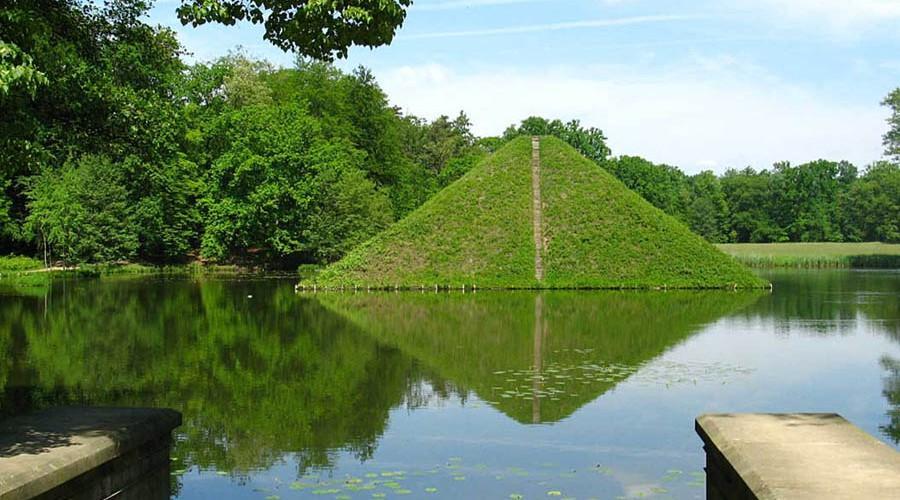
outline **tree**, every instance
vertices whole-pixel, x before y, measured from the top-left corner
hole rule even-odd
[[[895,161],[900,162],[900,87],[889,94],[882,103],[882,105],[889,107],[892,113],[888,120],[889,128],[888,132],[884,135],[883,140],[885,148],[885,154],[890,157]]]
[[[857,173],[856,168],[849,163],[820,160],[793,167],[787,162],[777,163],[773,168],[771,194],[774,203],[772,216],[787,232],[790,241],[812,242],[821,241],[843,241],[837,202],[839,196],[856,177]]]
[[[70,159],[88,155],[102,155],[117,164],[132,156],[147,164],[160,165],[170,161],[179,149],[183,129],[174,95],[184,67],[179,58],[180,48],[172,31],[146,25],[142,19],[148,5],[142,0],[111,0],[100,7],[96,3],[83,0],[10,0],[0,3],[0,42],[16,48],[15,64],[26,64],[47,78],[37,93],[31,85],[13,84],[0,99],[0,185],[5,187],[0,209],[8,214],[0,239],[0,247],[7,251],[32,245],[22,227],[28,213],[24,178],[55,170]],[[132,200],[144,198],[143,185],[134,177],[123,180]]]
[[[337,258],[352,246],[373,235],[392,221],[392,215],[386,198],[365,175],[363,168],[364,153],[354,148],[346,139],[330,141],[323,138],[318,122],[298,103],[276,106],[249,106],[224,114],[218,119],[209,142],[213,159],[206,177],[205,192],[200,202],[204,215],[204,231],[201,248],[205,256],[222,259],[235,256],[273,262],[290,260],[312,262]]]
[[[690,194],[687,178],[679,169],[668,165],[660,164],[655,164],[643,158],[634,156],[622,156],[604,162],[603,166],[627,186],[655,206],[668,214],[685,221],[685,212]]]
[[[767,170],[758,172],[749,167],[739,171],[730,168],[720,179],[724,195],[728,202],[730,211],[729,232],[729,240],[736,243],[782,242],[788,240],[786,232],[772,217],[771,176]]]
[[[130,198],[129,204],[134,207],[134,219],[140,244],[139,257],[154,262],[168,262],[183,261],[193,249],[197,248],[201,229],[201,216],[196,202],[204,189],[201,174],[196,164],[179,154],[178,158],[159,164],[145,164],[134,158],[130,158],[125,164],[124,171],[130,171],[132,176],[139,177],[143,186],[141,190],[142,196]]]
[[[406,127],[403,143],[406,154],[436,177],[441,179],[440,186],[445,186],[463,174],[468,170],[460,161],[475,151],[475,138],[471,131],[471,123],[465,112],[461,112],[454,120],[443,114],[431,122],[411,115],[404,118]]]
[[[562,139],[590,159],[601,165],[611,153],[602,130],[593,127],[584,129],[578,120],[574,120],[564,123],[558,119],[550,121],[541,117],[529,117],[521,122],[519,126],[510,126],[504,133],[504,139],[508,140],[520,135],[551,135]]]
[[[728,242],[729,236],[729,208],[719,179],[710,171],[705,171],[690,178],[690,187],[691,193],[686,215],[688,224],[694,232],[702,236],[711,242],[718,243]]]
[[[859,180],[853,183],[841,197],[839,204],[841,212],[844,216],[844,230],[849,239],[856,241],[879,241],[895,243],[900,242],[900,165],[888,162],[879,162],[870,166]]]
[[[418,185],[422,179],[416,165],[404,153],[401,121],[397,110],[389,106],[387,97],[378,85],[370,71],[361,67],[348,75],[329,64],[298,58],[296,68],[277,71],[265,77],[273,92],[273,98],[277,104],[303,105],[311,116],[318,121],[323,138],[330,141],[349,140],[354,147],[364,152],[363,167],[367,177],[379,188],[386,191],[391,200],[394,212],[399,215],[409,212],[424,201]]]
[[[346,57],[350,46],[359,45],[374,48],[391,42],[398,27],[402,25],[412,0],[183,0],[177,12],[182,23],[196,26],[211,22],[232,25],[239,21],[247,20],[254,24],[263,24],[266,30],[264,38],[283,50],[325,61]]]
[[[26,228],[38,237],[47,254],[55,254],[66,263],[93,262],[107,262],[132,259],[136,255],[138,240],[120,166],[113,163],[106,157],[86,156],[75,162],[69,162],[59,169],[48,169],[31,179],[27,191],[29,214],[26,220]]]
[[[222,62],[229,70],[223,75],[222,90],[226,102],[232,107],[237,108],[254,105],[270,105],[274,103],[271,89],[264,80],[265,75],[274,71],[274,67],[266,61],[253,60],[241,53],[236,53],[225,58]]]

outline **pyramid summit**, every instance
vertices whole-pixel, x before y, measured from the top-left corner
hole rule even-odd
[[[552,137],[517,137],[403,219],[354,250],[304,284],[325,287],[418,288],[423,287],[536,288],[749,288],[766,286],[764,281],[670,216],[657,209],[602,168],[559,139]]]

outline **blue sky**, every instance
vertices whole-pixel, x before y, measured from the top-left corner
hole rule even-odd
[[[362,64],[372,69],[392,102],[409,113],[429,118],[466,111],[479,135],[499,134],[506,126],[532,114],[565,119],[576,118],[604,130],[615,154],[638,155],[678,166],[691,173],[706,169],[720,172],[729,167],[768,167],[775,161],[801,162],[821,158],[850,160],[861,166],[881,158],[887,111],[878,104],[890,90],[900,85],[900,0],[417,0],[392,45],[376,49],[354,48],[339,66],[349,69]],[[174,28],[194,61],[214,59],[241,44],[248,53],[286,67],[294,58],[263,41],[261,28],[253,25],[181,27],[174,13],[179,0],[158,0],[149,20]]]

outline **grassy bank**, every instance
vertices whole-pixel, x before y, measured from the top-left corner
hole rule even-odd
[[[182,275],[225,274],[252,274],[261,273],[260,269],[231,265],[223,265],[203,264],[196,262],[185,264],[163,265],[155,265],[136,263],[81,264],[69,267],[57,267],[45,268],[42,261],[28,257],[18,256],[0,256],[0,280],[23,282],[44,282],[50,277],[67,275],[89,277],[123,275],[138,275],[159,274]]]
[[[740,262],[751,267],[764,268],[792,267],[797,268],[877,268],[900,269],[900,244],[888,244],[874,242],[870,243],[782,243],[760,244],[723,244],[717,245],[721,250],[733,256]]]

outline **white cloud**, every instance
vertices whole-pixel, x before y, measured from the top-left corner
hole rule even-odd
[[[512,26],[486,29],[425,33],[404,35],[399,35],[397,40],[432,39],[512,34],[546,32],[576,29],[599,28],[655,23],[684,21],[698,19],[698,16],[670,15],[652,15],[610,19],[602,19],[529,25]]]
[[[880,158],[884,116],[876,101],[867,107],[837,104],[809,92],[756,73],[759,69],[733,69],[742,66],[726,57],[722,63],[693,63],[689,69],[647,70],[636,72],[623,67],[576,68],[566,67],[531,71],[495,68],[461,74],[440,65],[409,66],[375,71],[393,103],[413,114],[433,118],[442,114],[453,115],[462,109],[471,117],[477,135],[494,135],[531,114],[563,119],[578,118],[586,125],[603,128],[615,153],[639,155],[655,161],[677,165],[689,172],[751,165],[765,169],[776,161],[802,162],[820,158],[846,159],[862,165]]]
[[[845,30],[858,27],[862,24],[895,23],[900,17],[900,1],[896,0],[746,0],[748,4],[762,6],[795,20],[804,19],[816,23],[824,21],[830,27]]]

